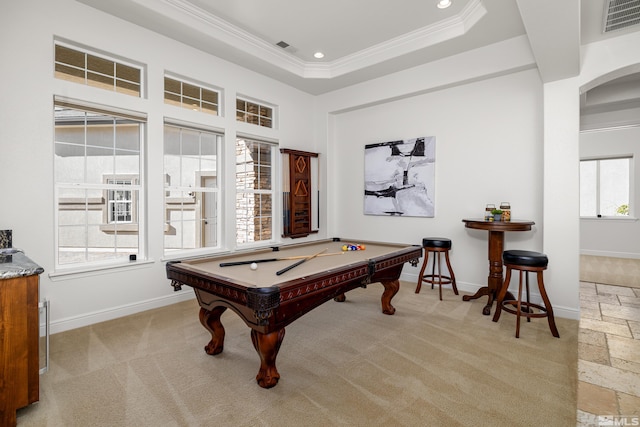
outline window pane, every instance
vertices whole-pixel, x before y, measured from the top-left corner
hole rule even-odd
[[[272,109],[264,106],[260,106],[260,115],[263,117],[267,118],[271,118],[272,114]]]
[[[54,111],[55,117],[55,173],[57,198],[58,230],[58,265],[62,265],[120,259],[128,260],[128,254],[139,254],[139,228],[138,219],[140,178],[142,174],[141,155],[141,123],[110,115],[57,106]]]
[[[178,106],[195,111],[199,111],[214,115],[218,115],[218,99],[219,95],[216,91],[203,88],[197,85],[179,81],[166,77],[164,81],[165,87],[165,93],[164,95],[165,103]]]
[[[596,206],[597,196],[597,161],[580,161],[580,216],[596,216],[597,214]]]
[[[204,102],[202,104],[202,111],[209,114],[218,115],[218,109],[217,105]]]
[[[217,154],[221,137],[216,134],[199,130],[165,125],[164,139],[165,195],[165,251],[169,252],[179,250],[218,246],[219,203],[217,170],[219,160]]]
[[[236,220],[237,224],[236,235],[238,244],[269,240],[273,237],[272,225],[273,217],[271,183],[272,168],[271,164],[273,144],[242,139],[236,139],[236,154],[237,158],[236,167]]]
[[[202,92],[202,100],[212,104],[217,104],[218,102],[218,93],[210,90],[203,89]]]
[[[260,125],[264,127],[272,128],[272,120],[270,119],[261,118]]]
[[[181,105],[181,99],[180,95],[173,94],[169,93],[165,93],[165,103],[176,106],[180,107]]]
[[[140,83],[140,70],[136,68],[117,63],[116,64],[116,77],[120,79],[125,80],[131,83]]]
[[[87,75],[87,85],[109,90],[114,90],[114,79],[111,77],[101,75],[96,73],[88,72]]]
[[[200,100],[189,97],[183,96],[182,101],[182,106],[185,108],[190,109],[194,111],[199,111],[200,109]]]
[[[274,125],[272,119],[273,113],[273,108],[247,101],[236,99],[236,120],[239,121],[270,128]]]
[[[120,80],[116,80],[116,91],[120,93],[131,95],[140,96],[140,85],[136,83],[132,83],[125,81]]]
[[[101,58],[91,55],[87,55],[87,69],[94,72],[108,76],[113,77],[114,75],[114,62]]]
[[[63,46],[57,45],[55,47],[55,61],[66,64],[76,67],[84,69],[85,67],[85,54],[81,52]]]
[[[165,89],[166,92],[171,92],[175,94],[180,94],[181,92],[181,82],[165,77],[164,81]]]
[[[122,64],[110,59],[100,57],[56,44],[55,49],[55,77],[61,79],[84,84],[138,97],[141,95],[142,76],[140,68]]]
[[[183,92],[182,93],[184,96],[196,99],[200,99],[200,88],[196,86],[186,83],[182,83],[183,88]]]
[[[86,228],[84,224],[80,226],[60,226],[58,229],[58,261],[60,265],[86,262],[86,244],[87,240],[86,235]]]
[[[181,143],[182,147],[182,160],[181,169],[180,186],[196,187],[196,174],[200,167],[200,145],[198,132],[193,131],[183,130]]]
[[[610,216],[625,215],[619,212],[619,209],[624,205],[628,206],[629,202],[629,166],[630,160],[626,158],[624,159],[614,159],[600,160],[600,214],[606,216]],[[626,214],[628,216],[628,209]]]
[[[106,148],[112,150],[114,146],[114,130],[113,121],[105,117],[96,117],[94,123],[88,125],[86,131],[87,146],[94,147]]]
[[[55,77],[61,79],[72,81],[78,83],[84,83],[85,73],[83,69],[77,69],[69,67],[64,65],[56,64],[55,68],[56,74],[55,72]]]

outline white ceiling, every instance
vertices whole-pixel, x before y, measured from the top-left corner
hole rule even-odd
[[[312,94],[320,94],[411,67],[522,35],[527,35],[542,78],[546,82],[577,75],[579,71],[581,44],[640,30],[640,25],[604,35],[601,30],[605,0],[453,0],[450,9],[436,8],[437,0],[324,0],[320,1],[288,0],[76,0],[85,4],[185,43],[224,59],[249,68]],[[325,57],[319,61],[312,56],[315,51],[324,51]],[[276,45],[282,40],[291,46],[284,49]]]

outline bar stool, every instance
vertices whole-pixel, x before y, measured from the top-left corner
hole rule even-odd
[[[559,338],[559,334],[555,324],[553,310],[545,289],[543,279],[543,271],[546,270],[548,263],[548,258],[545,254],[533,251],[519,250],[509,250],[503,252],[503,259],[506,269],[506,276],[498,295],[497,302],[497,307],[492,321],[497,322],[502,310],[517,315],[516,328],[516,338],[519,338],[520,320],[521,316],[525,316],[529,323],[531,318],[538,318],[547,317],[550,329],[553,336]],[[539,291],[543,301],[544,306],[530,302],[529,283],[529,272],[536,272]],[[511,277],[512,270],[519,270],[519,287],[517,300],[505,300]],[[523,272],[526,277],[526,301],[522,301],[522,296]],[[534,308],[541,310],[537,314],[531,309]]]
[[[439,284],[439,297],[442,301],[442,285],[451,284],[455,295],[458,295],[458,292],[454,273],[450,263],[449,252],[452,246],[451,240],[446,238],[438,238],[431,237],[427,238],[423,238],[422,245],[425,251],[424,260],[419,276],[417,287],[415,293],[419,293],[423,282],[430,283],[433,290],[435,284]],[[449,275],[443,275],[441,268],[440,255],[444,253]],[[430,253],[433,253],[432,266],[431,274],[424,274],[428,263]],[[435,270],[437,260],[438,271],[436,275]]]

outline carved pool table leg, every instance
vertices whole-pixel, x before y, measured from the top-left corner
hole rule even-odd
[[[203,308],[200,309],[199,318],[201,323],[211,334],[211,340],[204,348],[205,352],[210,355],[215,355],[222,352],[224,344],[225,330],[220,320],[221,315],[225,312],[227,308],[222,306],[218,306],[209,311]]]
[[[270,388],[276,385],[280,377],[275,364],[278,352],[285,334],[285,328],[280,329],[280,330],[265,334],[256,331],[252,329],[251,334],[252,342],[261,359],[261,365],[258,373],[256,379],[260,387],[266,388]]]
[[[395,314],[395,309],[391,303],[391,299],[398,293],[400,285],[398,280],[393,280],[391,281],[383,281],[381,282],[385,289],[382,295],[381,301],[382,305],[382,310],[384,314],[391,315]]]
[[[346,299],[346,297],[344,293],[343,293],[339,295],[338,294],[335,298],[334,296],[334,301],[339,302],[344,302]]]

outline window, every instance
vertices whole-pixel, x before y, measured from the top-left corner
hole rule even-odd
[[[164,133],[165,212],[165,234],[164,243],[165,253],[181,250],[219,246],[221,208],[220,203],[220,151],[222,136],[214,132],[175,125],[165,124]]]
[[[56,267],[75,267],[91,263],[119,260],[128,261],[130,255],[141,256],[141,209],[143,184],[140,177],[144,176],[143,169],[143,146],[144,118],[113,113],[107,111],[56,101],[54,109],[55,122],[54,165],[57,233],[56,238]]]
[[[273,128],[273,108],[253,102],[237,98],[236,103],[236,121],[245,122],[269,128]]]
[[[133,202],[132,191],[123,189],[111,189],[106,192],[108,193],[107,200],[108,223],[133,223]],[[106,184],[112,184],[120,187],[124,186],[129,187],[133,184],[133,180],[108,179]]]
[[[164,82],[164,97],[165,103],[192,110],[208,113],[214,115],[219,115],[219,93],[216,91],[175,79],[169,77],[165,77]]]
[[[55,44],[55,77],[60,79],[67,80],[134,96],[141,96],[141,69],[137,67],[114,61],[114,60],[67,47],[60,44]]]
[[[587,217],[597,217],[630,216],[630,183],[631,157],[622,157],[620,158],[609,158],[581,160],[580,165],[580,216]]]
[[[274,169],[272,163],[275,148],[274,144],[242,138],[237,138],[236,144],[236,241],[240,244],[271,240],[273,236],[273,209],[274,191],[272,186]]]

